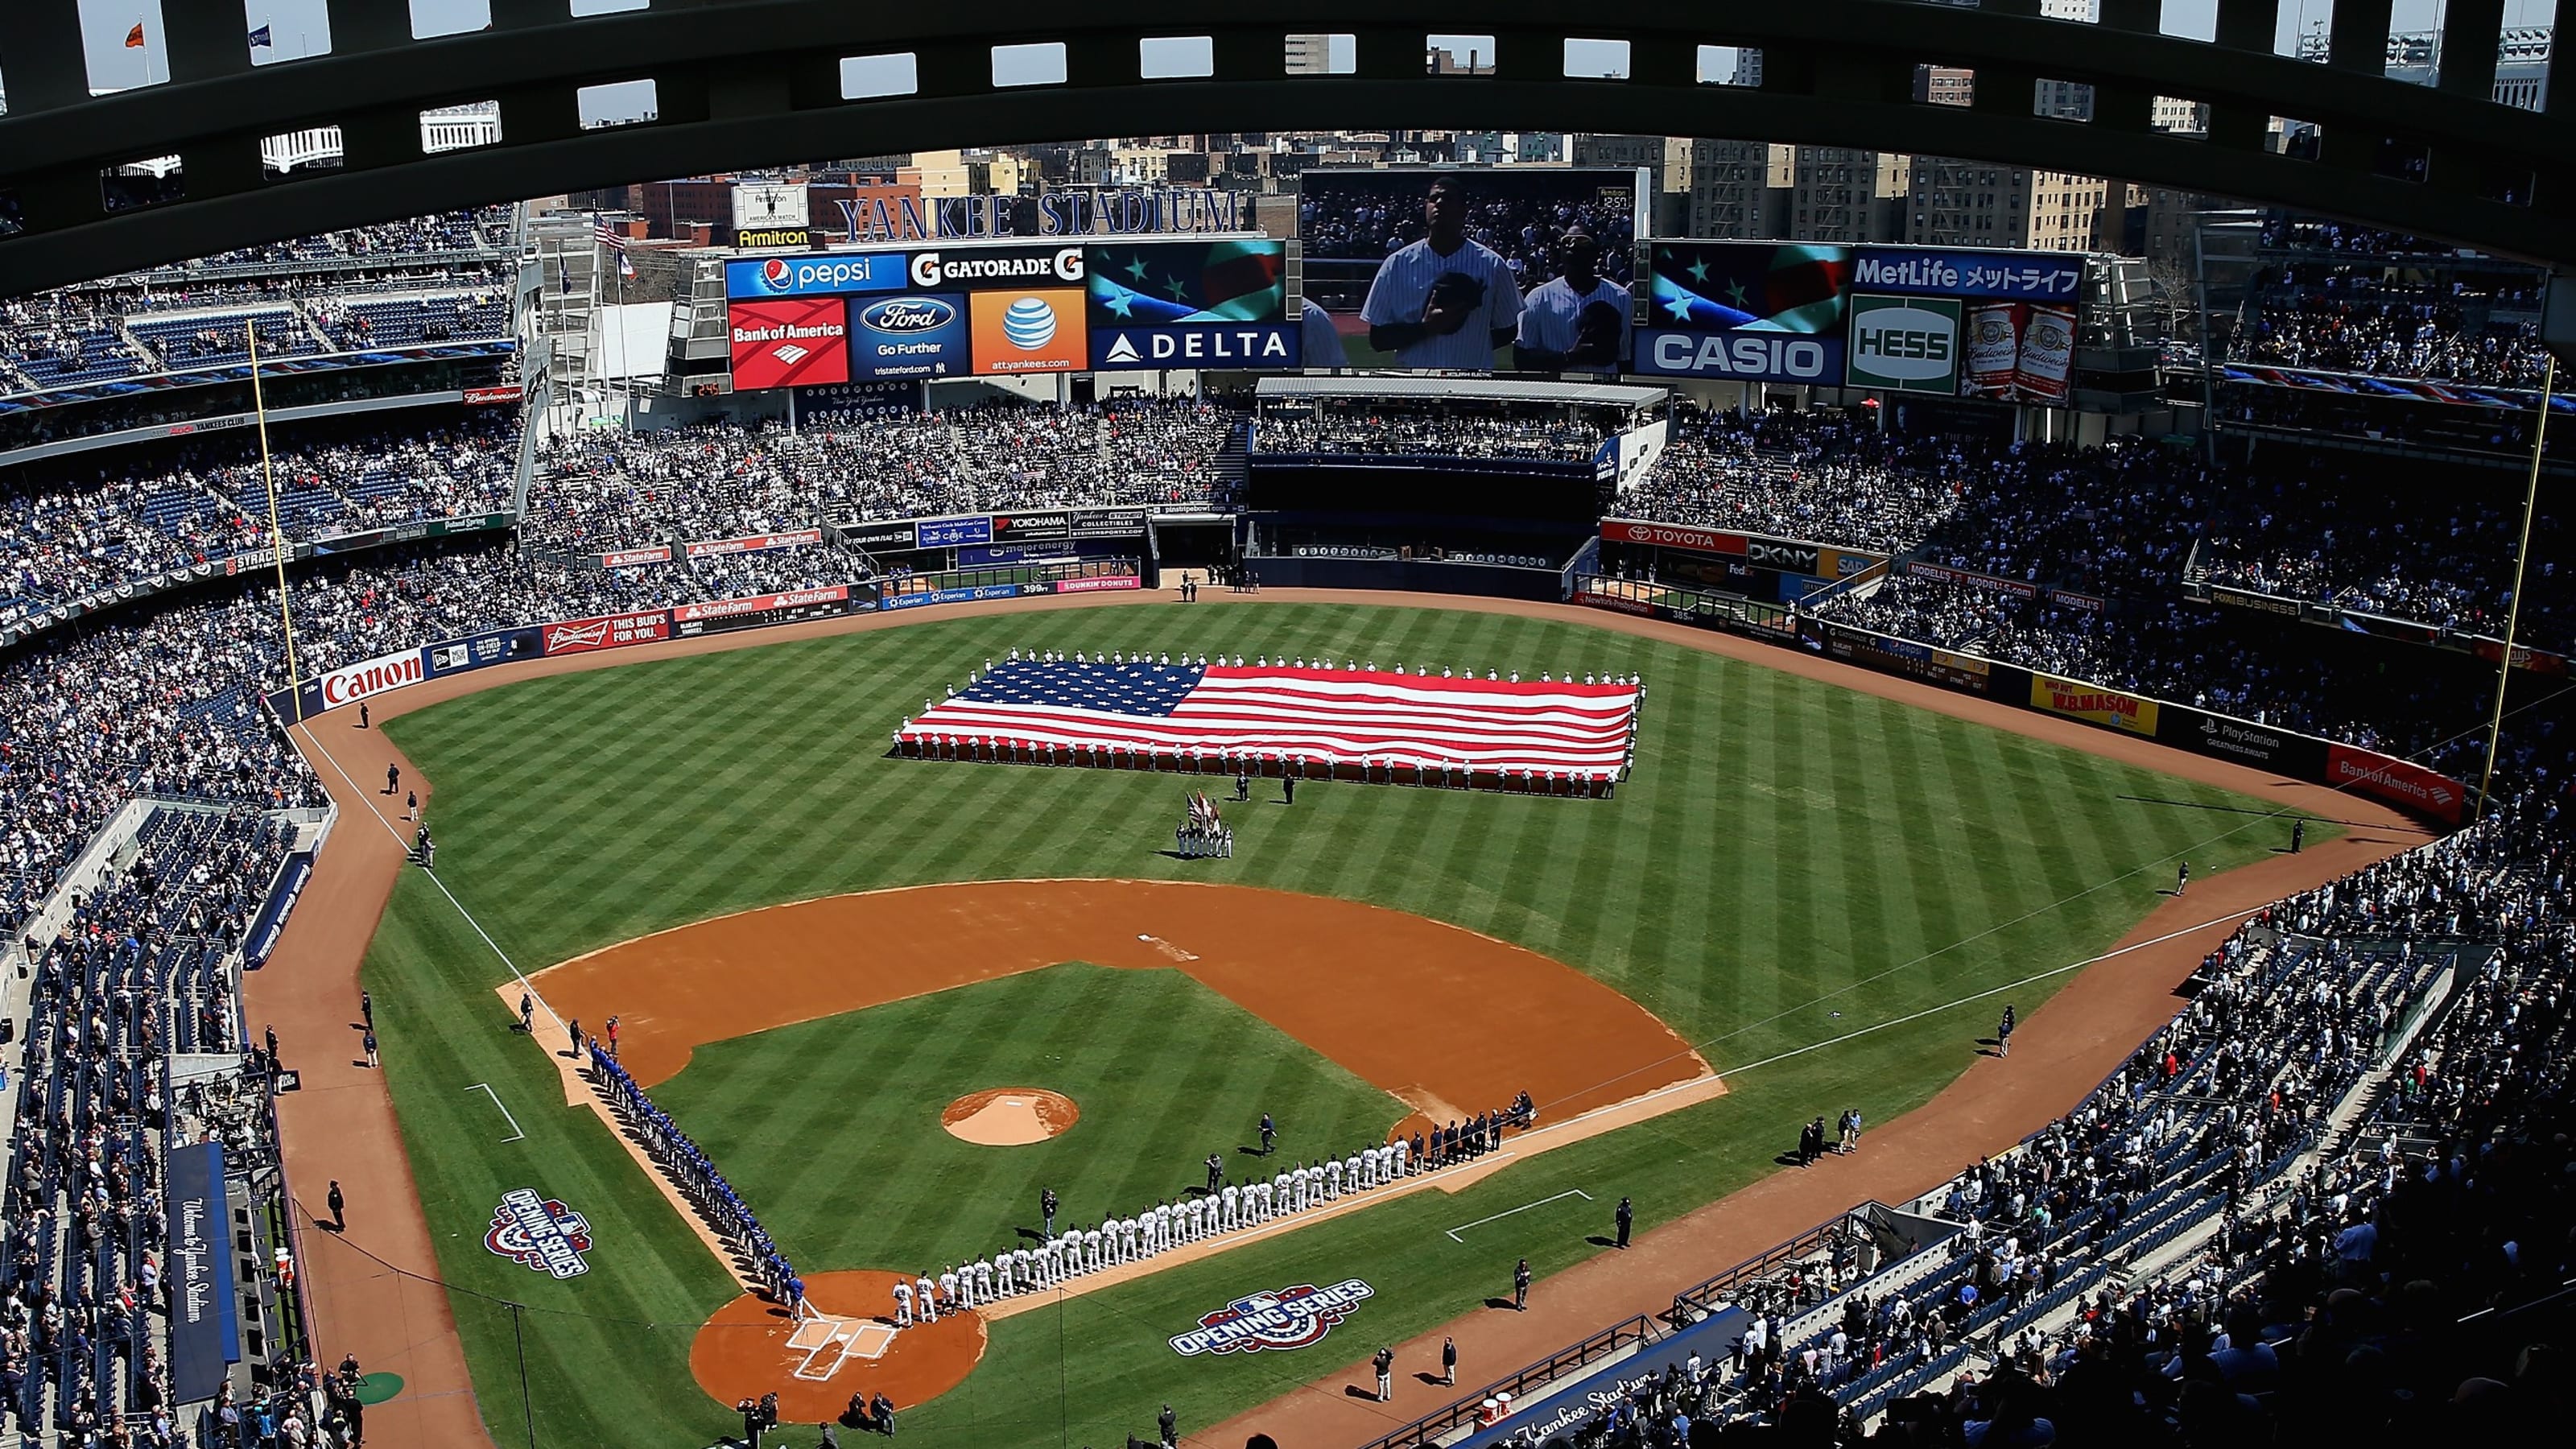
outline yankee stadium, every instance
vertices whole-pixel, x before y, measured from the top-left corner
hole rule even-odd
[[[1296,14],[896,12],[813,0],[18,0],[0,9],[0,1112],[0,1433],[17,1449],[836,1449],[875,1437],[967,1449],[1481,1449],[2546,1442],[2571,1318],[2576,1025],[2568,354],[2576,342],[2576,90],[2555,86],[2554,0],[2284,6],[2268,0],[1874,0],[1575,18],[1513,0],[1482,21],[1312,0]]]

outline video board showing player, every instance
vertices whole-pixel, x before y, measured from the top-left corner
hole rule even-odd
[[[1476,372],[1511,370],[1611,372],[1624,367],[1630,347],[1628,279],[1646,191],[1636,169],[1417,169],[1313,170],[1300,175],[1299,217],[1307,336],[1315,339],[1329,325],[1347,366]],[[1304,349],[1306,367],[1334,365],[1328,349],[1311,340]]]

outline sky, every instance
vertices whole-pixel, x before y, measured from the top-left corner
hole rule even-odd
[[[159,0],[79,0],[93,89],[118,89],[167,79],[169,69],[161,48]],[[273,47],[251,52],[254,63],[278,63],[330,50],[326,0],[244,0],[245,33],[264,24],[271,29]],[[423,37],[480,29],[489,19],[489,0],[410,0],[415,34]],[[2162,28],[2169,33],[2206,40],[2212,32],[2217,0],[2164,0]],[[2282,0],[2278,49],[2291,50],[2298,35],[2330,18],[2334,0]],[[1591,76],[1618,72],[1617,47],[1601,42],[1577,42],[1566,57],[1570,68]],[[2394,0],[2394,26],[2401,30],[2437,28],[2446,0]],[[2507,25],[2553,24],[2556,0],[2506,0]],[[585,119],[608,119],[617,108],[633,109],[638,103],[633,88],[593,98],[585,108]],[[1725,47],[1703,47],[1700,69],[1703,80],[1722,81],[1733,71],[1734,53]],[[651,0],[568,0],[574,15],[589,15],[646,8]],[[1047,77],[1040,60],[1040,69],[1014,71],[1012,62],[997,67],[997,81],[1041,84]],[[1462,52],[1477,44],[1472,36],[1432,36],[1429,43]],[[145,26],[147,44],[139,49],[125,49],[123,40],[138,21]],[[1336,67],[1349,63],[1347,42],[1336,40],[1332,54]],[[5,86],[7,56],[0,53],[0,86]]]

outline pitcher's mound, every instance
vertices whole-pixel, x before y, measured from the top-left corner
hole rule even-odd
[[[852,1394],[884,1393],[905,1411],[956,1387],[976,1365],[987,1343],[983,1317],[971,1310],[952,1312],[933,1322],[895,1328],[892,1287],[903,1275],[880,1270],[823,1272],[806,1280],[807,1301],[817,1311],[802,1324],[766,1298],[746,1293],[721,1309],[699,1329],[691,1349],[692,1376],[711,1398],[729,1409],[743,1398],[778,1392],[783,1423],[808,1425],[842,1419]]]
[[[1031,1088],[1000,1088],[977,1092],[955,1099],[942,1112],[942,1126],[952,1135],[976,1145],[1023,1145],[1044,1141],[1068,1131],[1079,1118],[1079,1107],[1069,1098],[1056,1092]]]

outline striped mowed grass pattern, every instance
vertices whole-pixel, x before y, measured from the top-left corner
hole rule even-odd
[[[1088,1224],[1184,1196],[1205,1182],[1204,1158],[1219,1153],[1237,1182],[1247,1177],[1260,1114],[1270,1110],[1288,1130],[1276,1158],[1261,1170],[1375,1144],[1409,1109],[1177,970],[1123,970],[1074,962],[705,1046],[655,1096],[720,1164],[795,1262],[934,1269],[1025,1244],[1018,1230],[1039,1228],[1038,1191],[1051,1186],[1064,1204],[1059,1222]],[[1043,1143],[1009,1147],[971,1146],[941,1128],[941,1109],[966,1092],[997,1086],[1038,1086],[1070,1096],[1082,1113],[1071,1131]]]
[[[532,968],[645,932],[778,901],[946,880],[1089,876],[1222,880],[1364,900],[1468,927],[1547,953],[1618,987],[1686,1035],[1721,1072],[2098,952],[2149,910],[2181,854],[2203,873],[2259,855],[2280,830],[2225,792],[1674,645],[1552,620],[1370,605],[1155,604],[979,617],[529,681],[394,720],[390,732],[439,786],[440,875],[513,959]],[[896,760],[885,748],[901,718],[1011,647],[1322,657],[1411,667],[1639,672],[1649,681],[1635,777],[1606,802],[1343,785],[1303,790],[1294,807],[1237,807],[1237,857],[1185,863],[1160,856],[1187,783],[1173,776]],[[1526,1253],[1544,1274],[1593,1251],[1551,1209],[1478,1233],[1472,1273],[1441,1229],[1566,1188],[1616,1181],[1651,1225],[1766,1173],[1787,1122],[1856,1105],[1876,1122],[1921,1101],[1963,1067],[1987,1010],[1929,1017],[1744,1076],[1725,1099],[1516,1167],[1456,1199],[1394,1205],[997,1325],[985,1371],[905,1425],[962,1444],[1116,1440],[1164,1397],[1202,1425],[1288,1387],[1324,1365],[1292,1355],[1249,1355],[1179,1373],[1161,1338],[1242,1292],[1325,1271],[1372,1281],[1369,1337],[1395,1338],[1433,1325],[1493,1292],[1487,1255]],[[548,1323],[561,1381],[532,1370],[537,1416],[580,1442],[593,1424],[666,1425],[670,1443],[722,1429],[716,1406],[642,1386],[678,1368],[662,1337],[608,1322],[711,1309],[723,1294],[703,1253],[648,1193],[585,1116],[529,1126],[529,1142],[496,1149],[448,1086],[486,1080],[540,1099],[552,1067],[492,1036],[477,1015],[503,971],[441,899],[405,883],[367,968],[379,1002],[406,998],[432,1026],[418,1039],[388,1038],[388,1070],[431,1218],[487,1211],[515,1159],[561,1167],[633,1222]],[[519,1398],[511,1343],[466,1326],[487,1415]],[[559,1287],[493,1276],[483,1255],[441,1233],[444,1271],[467,1287],[530,1299]],[[1437,1002],[1388,1005],[1437,1030]],[[729,1117],[690,1130],[737,1134]]]

